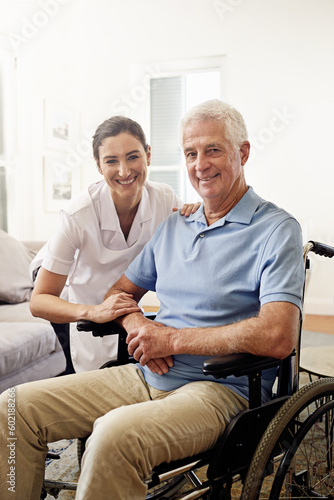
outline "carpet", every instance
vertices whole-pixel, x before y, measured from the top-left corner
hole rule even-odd
[[[48,459],[46,461],[45,478],[51,480],[67,481],[72,482],[77,482],[80,472],[77,459],[77,439],[72,440],[63,440],[49,444],[49,451],[60,455],[60,459],[56,460]],[[59,499],[75,499],[75,491],[68,491],[64,490],[59,493]],[[47,500],[50,500],[54,498],[53,496],[47,494]]]
[[[47,479],[77,482],[80,473],[77,458],[77,440],[63,440],[58,442],[49,444],[50,451],[60,454],[61,460],[48,460],[46,466],[46,473],[45,475]],[[302,337],[302,342],[301,347],[319,346],[334,345],[334,335],[304,331]],[[75,498],[75,492],[65,490],[60,492],[59,499],[66,500]],[[240,484],[236,483],[232,489],[232,500],[239,500],[241,489]],[[300,379],[302,385],[309,381],[306,373],[301,373]],[[199,472],[199,477],[205,481],[205,470]],[[46,500],[50,500],[54,497],[48,495]],[[187,487],[184,487],[181,491],[186,491]]]
[[[317,347],[329,345],[334,345],[334,336],[333,334],[329,334],[309,331],[304,330],[302,333],[301,340],[301,348],[313,346]]]

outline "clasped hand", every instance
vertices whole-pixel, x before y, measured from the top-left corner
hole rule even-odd
[[[148,320],[142,325],[133,329],[129,332],[127,337],[128,351],[142,366],[146,366],[154,373],[161,375],[168,372],[173,365],[171,339],[173,328],[166,327],[160,323]]]
[[[125,329],[128,331],[127,341],[129,354],[133,356],[143,366],[147,366],[152,372],[161,375],[168,372],[173,365],[172,351],[170,343],[171,333],[174,329],[166,327],[160,323],[152,321],[141,315],[135,315],[133,328],[131,318],[130,321],[131,327]],[[93,307],[89,319],[98,323],[104,323],[125,315],[130,319],[133,313],[141,312],[141,310],[131,294],[123,292],[110,295],[102,304]]]

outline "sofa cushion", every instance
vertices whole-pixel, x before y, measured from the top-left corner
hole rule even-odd
[[[27,322],[0,322],[0,335],[1,345],[0,368],[0,377],[14,372],[25,366],[30,364],[46,355],[53,353],[57,348],[56,344],[57,338],[50,324]]]
[[[0,300],[9,303],[19,303],[29,300],[33,287],[32,279],[29,274],[29,266],[35,254],[35,252],[28,248],[21,242],[12,237],[0,229],[0,253],[1,257],[0,262]]]
[[[35,317],[31,314],[29,306],[29,302],[22,302],[24,303],[12,304],[4,304],[0,305],[0,322],[25,322],[44,323],[50,325],[50,322],[44,319],[37,317]],[[1,338],[0,340],[0,346],[1,344]]]

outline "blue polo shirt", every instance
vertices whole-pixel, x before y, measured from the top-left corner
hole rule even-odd
[[[302,292],[304,277],[301,230],[297,221],[289,214],[275,205],[260,198],[250,187],[237,205],[223,218],[208,227],[202,205],[196,213],[187,218],[175,213],[160,225],[143,250],[129,266],[125,274],[135,284],[145,289],[155,291],[161,305],[155,321],[176,328],[220,326],[237,322],[257,315],[262,305],[269,302],[280,301],[290,302],[301,308]],[[142,368],[148,384],[158,389],[169,391],[193,381],[211,379],[202,373],[202,363],[209,356],[175,355],[174,366],[164,375],[153,374],[147,367]],[[244,397],[248,397],[248,377],[229,377],[218,381]],[[269,370],[263,374],[263,398],[268,399],[275,376],[275,370]]]

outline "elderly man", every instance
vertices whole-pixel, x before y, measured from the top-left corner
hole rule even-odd
[[[231,418],[247,406],[248,388],[246,379],[230,377],[219,381],[203,376],[201,369],[202,361],[210,356],[241,352],[283,358],[290,354],[297,340],[303,280],[302,245],[299,225],[291,215],[259,197],[246,183],[244,172],[250,149],[245,124],[240,114],[227,104],[214,100],[199,105],[186,114],[181,125],[181,135],[188,173],[192,184],[203,200],[201,208],[186,220],[176,212],[163,223],[141,253],[109,292],[103,304],[94,307],[90,319],[102,322],[118,317],[117,311],[111,310],[108,297],[116,293],[129,293],[136,302],[149,290],[156,290],[161,306],[155,322],[150,321],[138,312],[117,318],[128,333],[128,348],[139,364],[80,374],[19,386],[16,391],[17,499],[38,499],[43,477],[43,465],[48,441],[91,435],[87,443],[76,498],[100,500],[108,495],[115,500],[139,500],[145,498],[146,488],[144,481],[155,465],[202,452],[214,444]],[[263,399],[269,398],[274,374],[270,369],[263,376]],[[2,477],[2,498],[12,498]],[[7,396],[3,395],[2,411],[7,411]]]

